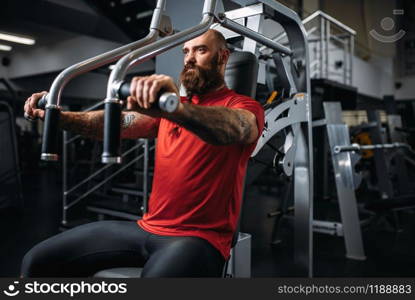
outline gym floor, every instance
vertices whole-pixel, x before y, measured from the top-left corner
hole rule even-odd
[[[363,231],[364,245],[367,257],[366,261],[353,261],[345,258],[344,242],[342,238],[320,234],[314,234],[314,277],[415,277],[415,220],[413,211],[409,210],[400,214],[401,227],[399,231],[390,230],[380,222],[377,226],[371,226]],[[0,250],[0,277],[18,277],[21,260],[25,253],[37,243],[59,232],[61,216],[61,183],[58,169],[42,168],[36,171],[22,173],[25,206],[22,212],[0,210],[0,232],[2,243]],[[258,187],[251,187],[247,192],[247,196],[245,200],[241,230],[252,234],[252,277],[292,277],[293,252],[292,239],[288,229],[280,246],[271,246],[271,238],[275,219],[266,217],[268,213],[276,209],[278,205],[277,201],[278,193],[271,197],[269,192],[264,192]]]

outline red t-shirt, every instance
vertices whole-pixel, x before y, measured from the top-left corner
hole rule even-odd
[[[238,144],[223,146],[217,146],[206,143],[194,134],[182,127],[165,119],[161,119],[159,126],[152,191],[149,201],[148,211],[138,223],[144,230],[156,234],[174,236],[195,236],[205,239],[218,249],[225,259],[228,259],[233,235],[236,228],[240,211],[244,178],[248,160],[257,142],[248,145]],[[264,121],[264,112],[262,106],[256,101],[246,96],[240,95],[227,88],[200,96],[193,96],[192,104],[204,106],[219,106],[245,109],[251,112],[256,116],[258,132],[262,132]]]

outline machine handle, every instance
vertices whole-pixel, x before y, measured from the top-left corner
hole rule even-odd
[[[117,100],[113,101],[107,101],[105,104],[104,127],[104,136],[103,153],[101,159],[102,163],[121,163],[121,152],[120,148],[121,142],[121,129],[120,125],[121,123],[122,101]],[[157,102],[160,109],[166,112],[170,113],[176,110],[180,100],[178,96],[174,93],[168,92],[163,92],[158,98]],[[130,82],[123,82],[119,87],[117,94],[119,99],[126,99],[130,94]]]
[[[45,94],[38,102],[36,106],[38,107],[36,108],[42,109],[44,110],[47,104],[47,94]]]
[[[174,93],[168,92],[163,92],[158,98],[158,105],[160,109],[166,112],[170,113],[175,111],[180,101],[178,96]],[[123,82],[120,86],[118,91],[118,95],[120,99],[126,99],[129,95],[130,97],[130,82]]]
[[[122,102],[106,102],[104,110],[104,128],[103,151],[101,159],[102,163],[121,163],[121,154],[120,145],[121,129],[120,124],[121,120]]]
[[[37,102],[36,106],[37,108],[45,110],[45,108],[47,104],[47,94],[46,94]],[[32,118],[25,112],[24,114],[24,118],[29,121],[33,122],[37,120],[37,118]]]
[[[43,134],[43,138],[41,156],[41,160],[48,161],[58,161],[58,140],[59,126],[56,125],[59,123],[60,113],[60,108],[52,106],[45,109],[45,117]]]

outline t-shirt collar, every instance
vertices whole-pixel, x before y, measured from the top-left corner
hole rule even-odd
[[[225,85],[225,86],[218,90],[213,91],[202,95],[193,95],[191,102],[195,104],[199,104],[206,101],[210,99],[216,99],[227,93],[230,89]]]

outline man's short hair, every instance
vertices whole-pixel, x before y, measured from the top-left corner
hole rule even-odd
[[[219,48],[222,49],[228,49],[227,43],[225,38],[222,33],[217,30],[213,29],[210,29],[210,30],[214,35],[214,36],[218,43]]]

